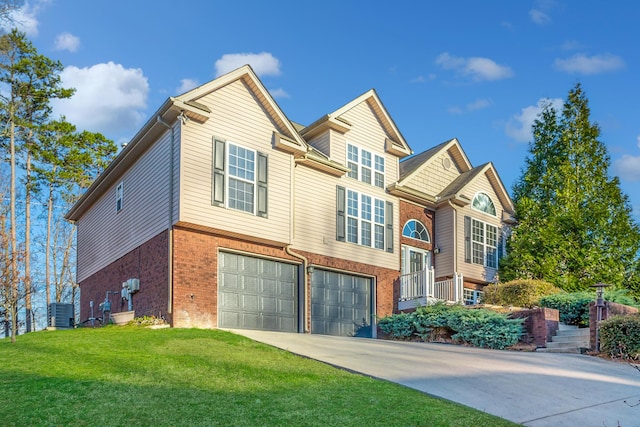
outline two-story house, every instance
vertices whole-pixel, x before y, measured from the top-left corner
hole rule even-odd
[[[491,281],[499,251],[497,230],[505,224],[503,211],[512,213],[509,198],[491,164],[473,169],[456,140],[400,162],[413,153],[373,89],[308,126],[291,123],[248,65],[181,95],[167,100],[66,215],[78,226],[77,280],[81,289],[81,320],[87,319],[100,302],[110,302],[113,313],[133,308],[137,315],[163,316],[175,327],[247,328],[343,335],[375,336],[375,318],[396,312],[406,300],[432,297],[458,301],[463,299],[463,284],[468,293]],[[426,285],[406,296],[406,274],[430,278]],[[134,293],[120,292],[124,283]]]

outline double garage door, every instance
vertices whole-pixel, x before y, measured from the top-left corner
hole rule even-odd
[[[232,253],[219,252],[219,275],[218,322],[220,327],[270,330],[288,332],[297,332],[302,329],[304,308],[303,298],[298,279],[298,266],[293,264]],[[316,268],[311,275],[311,333],[350,336],[371,336],[372,294],[372,279]]]

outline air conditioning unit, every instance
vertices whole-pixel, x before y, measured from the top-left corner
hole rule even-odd
[[[74,327],[75,321],[74,305],[67,303],[50,303],[47,314],[48,322],[48,329],[70,329]]]

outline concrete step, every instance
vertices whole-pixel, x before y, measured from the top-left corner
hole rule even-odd
[[[545,352],[568,353],[581,353],[590,347],[590,332],[588,328],[579,328],[576,326],[571,325],[559,324],[559,329],[555,336],[553,336],[551,342],[547,342],[546,348],[537,349],[537,351]]]

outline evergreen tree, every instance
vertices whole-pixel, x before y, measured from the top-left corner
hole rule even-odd
[[[548,104],[533,125],[533,138],[521,177],[514,187],[513,195],[518,224],[509,243],[509,254],[501,263],[500,277],[506,281],[518,278],[530,278],[546,280],[568,291],[583,290],[598,282],[630,287],[634,281],[638,250],[640,246],[640,229],[632,219],[630,203],[621,190],[618,177],[609,178],[610,159],[605,146],[599,139],[601,129],[591,122],[588,101],[579,83],[570,91],[561,115]]]

